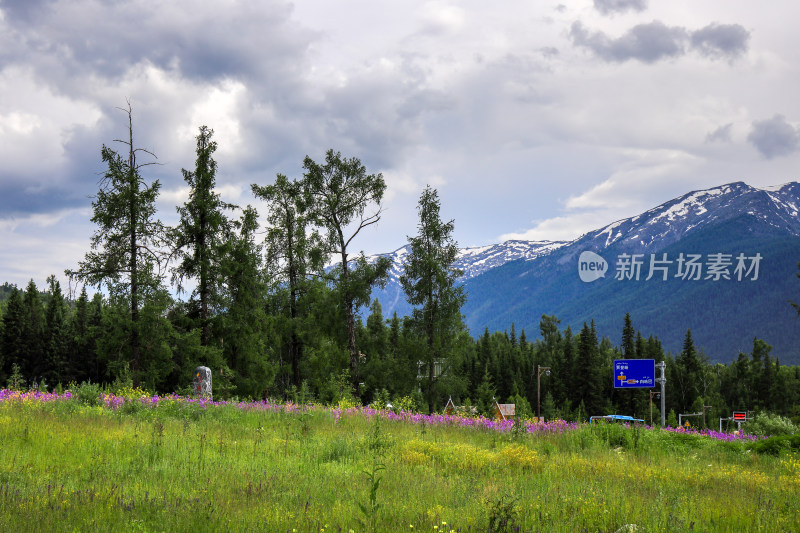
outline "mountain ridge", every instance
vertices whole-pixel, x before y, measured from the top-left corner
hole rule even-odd
[[[455,266],[466,273],[460,279],[469,295],[463,313],[473,335],[479,334],[486,328],[503,330],[515,323],[518,329],[527,328],[530,336],[542,314],[556,314],[565,325],[578,327],[583,319],[595,319],[602,334],[615,335],[623,318],[604,316],[620,312],[626,306],[636,321],[640,315],[644,335],[656,334],[674,354],[681,349],[679,341],[688,329],[701,329],[700,341],[707,343],[706,352],[714,360],[729,360],[737,355],[729,352],[742,346],[742,335],[722,328],[717,335],[699,321],[714,318],[708,312],[690,311],[683,320],[668,305],[692,306],[693,295],[723,309],[746,297],[764,314],[773,306],[783,327],[800,331],[800,324],[792,324],[787,301],[800,292],[800,285],[793,287],[800,251],[800,182],[791,182],[767,188],[755,188],[743,182],[734,182],[716,187],[688,192],[637,215],[616,221],[584,234],[572,241],[512,241],[461,250]],[[578,258],[583,251],[592,251],[608,259],[637,253],[645,258],[657,253],[677,259],[679,254],[726,255],[746,254],[753,258],[761,245],[765,251],[761,281],[751,287],[727,285],[725,279],[689,281],[669,278],[660,285],[642,280],[625,284],[611,275],[614,265],[612,261],[606,276],[590,284],[578,280]],[[780,334],[781,330],[749,312],[741,311],[730,319],[741,329],[781,335],[780,339],[763,339],[775,346],[775,352],[800,363],[800,334]],[[386,287],[373,291],[387,315],[395,311],[402,315],[411,312],[398,284],[403,262],[409,251],[407,245],[386,256],[393,257],[392,273]],[[659,313],[671,317],[674,326],[684,331],[662,331],[657,319]],[[729,334],[736,336],[736,341],[724,342],[719,338]],[[661,300],[661,309],[651,303]],[[783,293],[783,302],[776,300]]]

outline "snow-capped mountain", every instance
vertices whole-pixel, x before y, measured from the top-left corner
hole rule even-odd
[[[624,248],[633,248],[645,252],[663,248],[683,238],[690,233],[707,226],[720,223],[742,215],[752,215],[779,230],[800,236],[800,219],[797,212],[800,207],[800,183],[795,182],[763,189],[754,188],[741,181],[704,190],[694,191],[655,207],[637,216],[615,222],[581,237],[576,241],[587,247],[606,248],[615,245]]]
[[[523,259],[530,260],[543,256],[560,247],[569,243],[565,241],[533,241],[511,240],[502,243],[479,247],[470,247],[459,250],[458,255],[453,267],[463,272],[460,280],[465,281],[512,261]],[[399,283],[399,278],[403,274],[405,262],[410,251],[410,245],[406,245],[391,253],[368,256],[367,261],[374,262],[380,257],[389,257],[392,261],[388,283]]]
[[[542,314],[556,315],[566,325],[579,328],[584,321],[595,320],[599,332],[616,340],[625,313],[630,311],[635,325],[646,335],[658,335],[666,349],[678,353],[687,328],[712,360],[731,360],[741,351],[749,351],[756,336],[775,346],[773,353],[786,362],[800,363],[800,320],[786,300],[800,301],[800,281],[796,276],[800,254],[800,182],[761,189],[737,182],[717,187],[690,192],[630,218],[623,219],[587,233],[572,242],[546,241],[509,241],[493,245],[461,250],[454,266],[464,272],[462,280],[469,299],[462,310],[471,333],[509,328],[512,323],[534,338]],[[758,282],[748,282],[700,280],[692,283],[674,280],[625,283],[614,279],[614,256],[621,254],[641,254],[647,257],[658,252],[674,258],[679,254],[743,253],[763,256]],[[381,301],[385,316],[397,311],[400,316],[411,312],[398,283],[409,248],[403,247],[388,255],[394,263],[387,286],[372,293]],[[583,251],[592,251],[609,260],[609,275],[590,284],[579,280],[577,259]]]
[[[480,247],[467,248],[460,250],[454,266],[463,272],[462,280],[465,280],[479,276],[487,271],[503,265],[511,261],[522,260],[529,261],[544,256],[561,247],[567,245],[568,241],[536,241],[510,240],[503,243]]]
[[[742,215],[751,215],[778,231],[800,237],[800,183],[796,182],[762,189],[751,187],[741,181],[712,188],[691,192],[653,208],[639,215],[611,223],[600,229],[589,232],[573,241],[535,241],[513,240],[491,245],[461,249],[453,266],[464,273],[461,280],[466,281],[513,261],[521,260],[532,261],[549,255],[559,249],[563,252],[561,263],[573,259],[572,250],[600,250],[612,247],[626,251],[635,250],[639,253],[649,253],[666,247],[705,227],[721,223]],[[411,245],[406,245],[390,253],[367,256],[368,261],[375,261],[379,256],[388,257],[393,261],[388,284],[399,283]]]

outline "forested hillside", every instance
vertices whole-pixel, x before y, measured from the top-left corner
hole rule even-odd
[[[737,340],[728,364],[712,364],[697,337],[755,312],[777,322],[782,310],[758,308],[746,312],[747,301],[731,300],[729,309],[709,308],[707,319],[693,324],[682,319],[693,300],[682,300],[678,285],[665,284],[648,312],[630,315],[626,307],[642,296],[635,291],[613,300],[608,282],[590,296],[552,280],[536,290],[553,293],[552,312],[533,307],[522,325],[507,318],[522,295],[519,279],[536,284],[535,276],[520,276],[527,263],[516,261],[475,278],[502,282],[503,271],[517,273],[517,289],[480,294],[480,284],[464,287],[457,282],[454,221],[440,221],[438,193],[427,187],[420,199],[415,235],[410,241],[406,266],[399,274],[403,297],[413,310],[406,316],[385,316],[371,292],[388,279],[390,260],[368,261],[358,250],[359,231],[380,222],[381,202],[386,186],[381,174],[370,174],[360,161],[329,150],[322,164],[306,157],[303,176],[294,180],[281,175],[269,184],[253,184],[253,194],[267,204],[267,212],[258,214],[253,207],[226,205],[215,192],[214,131],[200,127],[193,170],[182,170],[191,195],[178,209],[180,223],[172,228],[160,223],[156,207],[160,183],[146,179],[147,154],[134,147],[131,119],[124,153],[104,145],[101,155],[108,168],[92,205],[96,230],[83,261],[65,273],[82,290],[75,299],[66,298],[59,280],[51,275],[43,292],[32,280],[26,287],[0,286],[0,382],[15,386],[51,387],[70,383],[127,381],[158,392],[187,392],[196,366],[211,367],[216,398],[313,397],[331,403],[346,397],[367,404],[380,396],[430,411],[442,408],[449,398],[489,414],[495,401],[515,403],[519,412],[578,419],[614,412],[650,418],[650,396],[647,390],[613,390],[612,363],[617,358],[646,358],[667,361],[667,411],[696,412],[709,405],[713,416],[728,416],[731,410],[766,410],[800,418],[800,367],[782,365],[768,344],[794,338],[800,322],[795,316],[791,331],[763,330],[764,334]],[[765,241],[753,234],[765,258],[792,260],[792,241]],[[712,249],[744,226],[716,227],[695,234],[694,250],[705,251],[705,239],[714,236]],[[682,339],[677,350],[665,350],[658,333],[666,326]],[[333,269],[323,265],[331,255],[339,261]],[[579,322],[567,304],[583,309]],[[469,310],[470,331],[463,320],[462,310]],[[477,326],[475,317],[493,317]],[[558,318],[562,312],[571,316],[564,324]]]
[[[800,365],[800,330],[797,314],[788,301],[800,298],[800,281],[796,276],[800,238],[794,235],[775,233],[774,228],[748,215],[705,228],[659,250],[655,257],[676,258],[688,252],[705,256],[723,252],[733,257],[744,251],[761,256],[758,280],[718,279],[683,280],[670,275],[667,280],[656,278],[646,281],[648,264],[644,266],[639,280],[617,280],[613,269],[605,278],[590,284],[581,282],[577,275],[577,255],[565,259],[568,249],[560,249],[552,255],[533,262],[515,261],[464,283],[470,298],[464,310],[470,328],[504,329],[511,321],[527,329],[535,328],[542,314],[554,314],[575,329],[594,318],[599,334],[613,336],[625,314],[630,312],[645,331],[660,338],[666,350],[675,353],[680,351],[686,329],[692,329],[697,343],[714,362],[730,362],[741,351],[748,351],[755,337],[769,340],[778,356],[787,363]],[[612,259],[630,251],[613,244],[599,252],[614,269]],[[582,251],[586,243],[577,243],[574,248]]]
[[[460,279],[468,296],[464,309],[465,321],[474,335],[488,327],[490,331],[506,329],[511,322],[530,331],[536,328],[542,314],[555,315],[575,330],[593,319],[600,335],[613,336],[626,313],[631,313],[644,330],[658,336],[667,351],[679,353],[687,329],[693,330],[696,342],[714,362],[731,362],[740,351],[748,351],[755,337],[766,339],[773,345],[773,354],[788,364],[800,364],[800,328],[796,327],[798,317],[788,300],[800,298],[800,287],[796,278],[800,235],[800,182],[760,190],[739,182],[681,195],[637,216],[614,222],[570,242],[531,242],[509,241],[489,247],[462,250],[457,265],[465,273]],[[379,298],[385,309],[409,312],[396,278],[404,259],[403,248],[388,256],[394,261],[387,287],[374,289],[373,296]],[[579,257],[588,250],[607,262],[607,271],[599,278],[585,283],[578,275]],[[620,258],[638,258],[637,274],[622,278]],[[700,259],[692,276],[679,273],[679,260]],[[719,275],[702,270],[715,256],[723,261]],[[665,266],[650,275],[650,261]]]

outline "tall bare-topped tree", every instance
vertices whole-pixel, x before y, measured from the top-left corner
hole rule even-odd
[[[368,304],[371,289],[378,281],[385,280],[390,264],[389,258],[382,258],[374,264],[367,263],[362,254],[355,262],[350,258],[352,241],[363,229],[379,222],[381,214],[381,203],[386,187],[382,174],[368,174],[364,165],[356,158],[343,158],[339,152],[328,150],[324,164],[320,165],[307,156],[304,161],[306,191],[310,195],[309,218],[324,230],[324,238],[329,253],[337,256],[339,260],[337,285],[344,308],[350,365],[350,372],[353,385],[357,386],[359,382],[358,373],[359,356],[355,336],[355,313],[358,306]]]
[[[155,162],[140,163],[136,160],[139,153],[155,157],[152,152],[134,145],[131,107],[129,101],[127,108],[120,108],[128,117],[128,139],[114,139],[127,147],[126,159],[105,144],[101,149],[102,160],[109,167],[100,181],[98,192],[92,203],[93,213],[92,220],[98,227],[91,239],[91,249],[80,263],[77,270],[67,270],[66,274],[71,278],[98,287],[106,283],[111,300],[125,301],[128,309],[127,344],[130,348],[130,366],[134,383],[138,385],[141,379],[140,310],[144,301],[160,290],[167,257],[167,229],[155,216],[160,184],[156,179],[149,186],[141,174],[141,169]]]
[[[174,272],[180,288],[184,278],[192,278],[197,280],[197,285],[192,294],[197,300],[201,331],[201,344],[206,347],[211,339],[210,319],[211,309],[218,298],[220,287],[220,255],[226,229],[230,224],[223,211],[235,207],[223,201],[215,191],[217,163],[212,157],[218,145],[212,140],[213,130],[201,125],[197,138],[195,171],[182,170],[184,179],[191,188],[189,201],[179,208],[180,222],[176,230],[176,246],[180,262]]]

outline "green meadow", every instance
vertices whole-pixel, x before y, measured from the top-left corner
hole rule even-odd
[[[180,400],[162,400],[152,407],[133,401],[114,409],[72,400],[44,401],[21,397],[0,402],[0,531],[250,531],[287,532],[612,531],[799,531],[800,523],[800,456],[791,450],[773,454],[756,453],[750,440],[721,441],[704,436],[614,425],[580,425],[553,432],[500,431],[456,424],[390,419],[367,409],[337,410],[323,407],[258,409],[235,405],[203,406]]]

